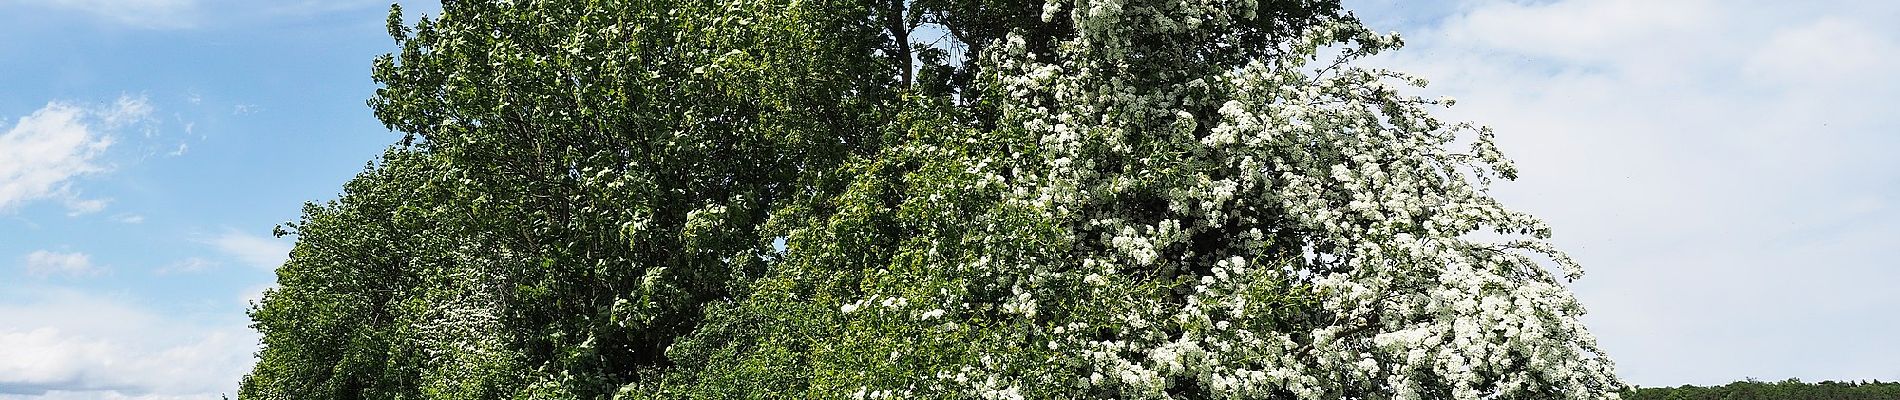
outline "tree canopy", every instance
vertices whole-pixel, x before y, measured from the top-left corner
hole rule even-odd
[[[1452,102],[1403,94],[1424,79],[1354,63],[1402,44],[1397,35],[1373,33],[1333,0],[1124,0],[457,0],[412,25],[392,6],[388,28],[401,50],[373,61],[379,89],[368,105],[401,139],[329,202],[308,204],[301,220],[283,228],[298,241],[273,290],[250,313],[265,345],[239,393],[245,399],[838,398],[986,398],[1613,399],[1623,385],[1578,318],[1584,310],[1563,285],[1581,270],[1548,242],[1550,229],[1532,216],[1507,209],[1486,194],[1493,179],[1516,177],[1485,127],[1437,120],[1430,112]]]

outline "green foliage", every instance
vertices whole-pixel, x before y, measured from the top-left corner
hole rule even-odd
[[[1333,1],[707,0],[444,1],[443,15],[407,27],[394,7],[388,29],[401,51],[375,60],[373,77],[383,85],[368,105],[402,140],[328,203],[307,205],[302,220],[285,228],[299,240],[274,289],[250,312],[265,345],[239,396],[246,399],[886,398],[1604,398],[1621,385],[1576,318],[1582,309],[1532,255],[1575,267],[1547,243],[1548,228],[1483,196],[1488,179],[1512,174],[1483,129],[1436,121],[1421,107],[1448,103],[1398,95],[1384,81],[1422,82],[1395,72],[1349,68],[1347,61],[1398,46],[1398,39],[1366,31]],[[1523,236],[1505,243],[1474,243],[1466,234],[1482,229]],[[1347,50],[1331,66],[1312,66],[1328,46]],[[1445,148],[1470,132],[1478,134],[1469,154]],[[948,32],[937,45],[910,42],[925,30]]]
[[[893,96],[888,60],[857,51],[877,30],[850,4],[694,2],[447,2],[441,18],[423,20],[411,31],[391,25],[403,51],[377,60],[374,75],[385,86],[370,103],[379,118],[408,136],[384,163],[356,180],[337,203],[309,209],[297,230],[300,248],[279,275],[282,286],[253,314],[267,338],[264,361],[246,385],[245,397],[310,398],[318,393],[369,397],[599,397],[671,365],[662,352],[701,320],[701,303],[730,296],[734,279],[759,270],[770,240],[758,231],[772,205],[795,193],[801,170],[828,169],[877,138],[868,128]],[[419,352],[417,365],[374,374],[274,369],[338,365],[334,351],[375,353],[362,359],[379,361],[400,351]],[[352,327],[306,328],[327,334],[321,342],[272,326],[328,320]],[[356,379],[412,389],[400,395],[355,390]],[[359,294],[365,309],[336,309],[334,297]],[[370,282],[376,287],[335,287],[335,280]],[[299,389],[304,384],[337,386],[331,393]],[[429,196],[397,192],[405,188],[424,188]],[[399,224],[426,221],[430,230]],[[323,349],[298,353],[299,345]]]
[[[1776,382],[1762,382],[1750,379],[1719,386],[1705,387],[1686,385],[1677,387],[1645,388],[1632,388],[1623,392],[1622,398],[1632,400],[1889,400],[1900,399],[1900,383],[1875,381],[1869,382],[1846,382],[1824,381],[1817,383],[1806,383],[1793,379]]]

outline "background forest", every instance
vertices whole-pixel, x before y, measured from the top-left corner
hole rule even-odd
[[[1816,383],[1805,383],[1795,378],[1777,382],[1762,382],[1749,379],[1719,386],[1705,387],[1686,385],[1670,388],[1636,388],[1622,394],[1622,398],[1632,400],[1723,400],[1727,399],[1742,400],[1875,400],[1900,399],[1900,383],[1874,381],[1852,382],[1823,381]]]

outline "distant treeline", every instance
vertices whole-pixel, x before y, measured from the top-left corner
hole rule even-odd
[[[1626,391],[1621,397],[1627,400],[1870,400],[1900,400],[1900,382],[1883,382],[1877,381],[1847,382],[1825,381],[1817,383],[1805,383],[1795,378],[1777,382],[1763,382],[1749,379],[1721,386],[1703,387],[1687,385],[1676,387],[1637,388]]]

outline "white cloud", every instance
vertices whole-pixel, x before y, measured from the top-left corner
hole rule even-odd
[[[205,241],[227,255],[253,267],[268,269],[274,269],[283,263],[288,257],[293,244],[280,239],[263,236],[247,234],[233,230],[229,230],[225,233]]]
[[[1571,250],[1592,273],[1574,287],[1593,313],[1586,319],[1627,380],[1641,385],[1720,384],[1748,377],[1817,380],[1887,379],[1900,374],[1900,349],[1884,345],[1900,334],[1900,324],[1875,318],[1900,305],[1900,294],[1886,288],[1900,273],[1888,267],[1900,245],[1900,158],[1889,153],[1900,146],[1900,118],[1887,109],[1900,92],[1900,80],[1890,76],[1900,63],[1900,30],[1887,22],[1900,14],[1900,2],[1850,2],[1564,0],[1530,2],[1462,1],[1446,17],[1415,26],[1374,26],[1406,32],[1409,47],[1373,63],[1420,74],[1435,82],[1427,93],[1453,95],[1462,101],[1445,115],[1494,126],[1505,152],[1518,162],[1524,179],[1500,185],[1496,193],[1506,203],[1546,218],[1555,228],[1559,245]]]
[[[113,217],[113,219],[118,222],[128,224],[139,224],[145,222],[145,217],[137,214],[121,214]]]
[[[70,195],[70,180],[78,176],[100,172],[106,169],[94,162],[114,142],[111,138],[95,133],[85,123],[85,110],[61,103],[53,103],[17,121],[13,127],[0,136],[0,158],[9,161],[0,164],[0,210],[5,210],[31,200]]]
[[[210,399],[231,391],[250,364],[257,337],[238,318],[224,318],[220,321],[201,321],[136,306],[131,301],[66,290],[19,290],[0,300],[0,399]]]
[[[186,28],[195,25],[194,16],[199,4],[197,0],[0,0],[0,6],[11,3],[83,12],[116,23],[142,28],[166,29],[173,28]]]
[[[0,135],[0,159],[9,161],[0,164],[0,213],[39,199],[57,199],[68,208],[69,215],[77,216],[102,211],[111,199],[97,198],[83,198],[74,185],[76,178],[106,172],[110,168],[99,161],[116,140],[109,134],[112,130],[148,119],[153,107],[142,97],[122,96],[111,105],[97,108],[84,108],[60,102],[53,102],[27,116],[21,118],[10,128]]]
[[[101,269],[93,265],[88,254],[76,252],[68,253],[53,252],[42,250],[30,253],[25,258],[26,274],[34,276],[45,277],[58,275],[72,277],[92,276],[102,273]]]

